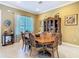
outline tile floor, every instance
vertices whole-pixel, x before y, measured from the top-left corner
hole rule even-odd
[[[17,42],[19,43],[15,43],[12,45],[7,46],[3,47],[0,45],[0,58],[35,58],[33,57],[37,58],[40,57],[36,54],[35,53],[35,52],[33,53],[36,55],[30,56],[29,57],[27,53],[30,51],[27,52],[26,50],[26,53],[24,53],[21,47],[22,47],[22,42]],[[79,48],[78,47],[74,47],[63,44],[60,46],[59,47],[59,57],[62,58],[79,58]],[[44,56],[42,57],[46,57],[48,56]]]

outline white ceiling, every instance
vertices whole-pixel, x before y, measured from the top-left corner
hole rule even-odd
[[[42,3],[41,4],[37,3],[40,1],[0,1],[0,3],[8,6],[21,9],[32,13],[39,14],[47,11],[53,9],[63,6],[70,3],[73,3],[73,1],[42,1]]]

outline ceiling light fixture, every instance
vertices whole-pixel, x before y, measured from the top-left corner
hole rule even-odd
[[[41,7],[39,5],[43,3],[42,1],[38,1],[39,6],[38,4],[39,7]],[[37,12],[40,11],[40,8],[37,8],[36,9]]]
[[[39,0],[38,4],[42,4],[44,2],[40,1]]]

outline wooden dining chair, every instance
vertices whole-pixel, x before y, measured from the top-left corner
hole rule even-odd
[[[25,43],[25,39],[24,34],[25,33],[21,32],[21,37],[23,44],[22,43],[22,48],[23,50]]]
[[[56,34],[55,37],[54,42],[47,45],[46,48],[51,54],[51,57],[55,57],[55,51],[56,53],[58,58],[59,58],[58,47],[58,40]]]
[[[59,44],[58,39],[59,41],[58,36],[57,34],[55,37],[55,40],[53,44],[53,48],[54,52],[56,52],[58,59],[59,57],[58,46],[59,45],[58,42]]]
[[[22,50],[24,48],[24,51],[26,51],[26,48],[27,45],[30,46],[30,42],[28,41],[30,41],[28,37],[25,37],[25,34],[21,32],[22,40],[23,41]],[[28,32],[28,34],[29,34],[29,33]],[[25,46],[25,47],[24,47],[24,46]]]
[[[42,45],[35,40],[36,39],[35,36],[35,34],[34,36],[31,32],[29,35],[30,41],[31,46],[30,44],[31,47],[30,54],[31,57],[33,51],[37,51],[38,52],[41,48],[42,50]]]

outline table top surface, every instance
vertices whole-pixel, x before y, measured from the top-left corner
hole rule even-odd
[[[55,40],[55,36],[45,35],[43,35],[39,37],[36,37],[36,41],[40,42],[41,43],[48,43],[56,41]]]

